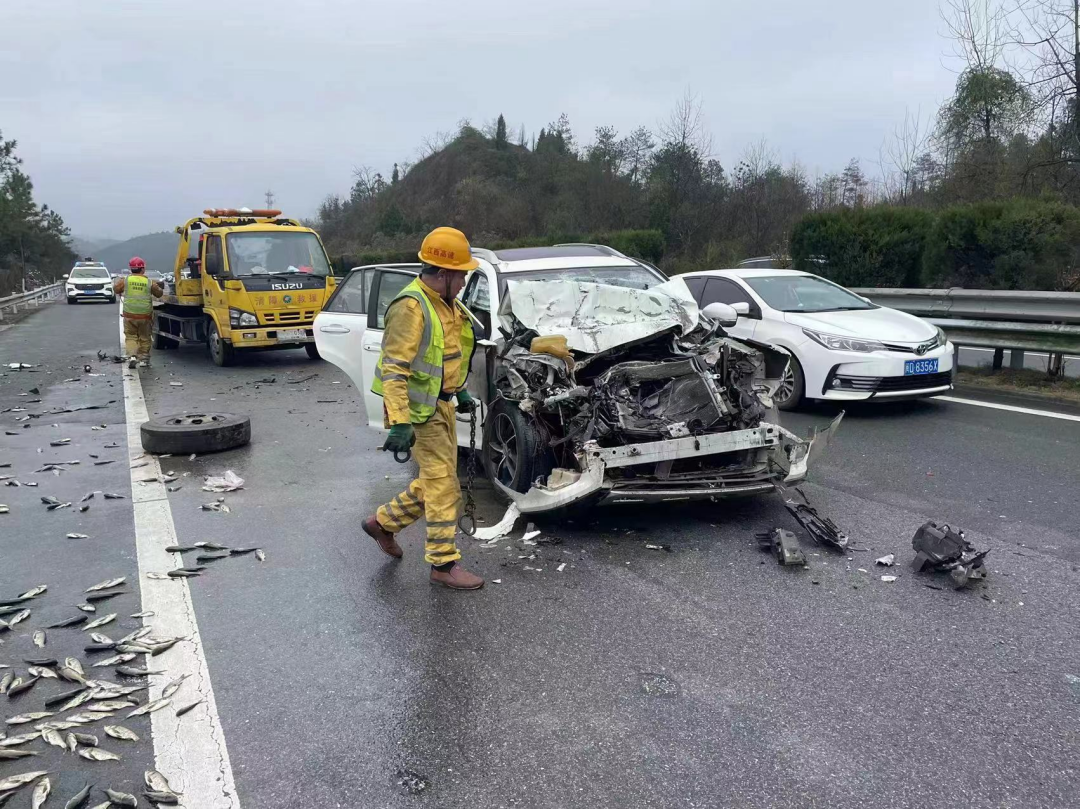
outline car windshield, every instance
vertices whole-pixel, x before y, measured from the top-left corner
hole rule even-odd
[[[663,283],[666,281],[642,266],[626,266],[624,267],[603,267],[563,268],[550,270],[528,271],[507,273],[506,277],[515,281],[552,280],[564,280],[624,287],[645,290]]]
[[[817,312],[872,309],[877,307],[839,286],[816,276],[808,275],[777,275],[775,276],[745,277],[744,281],[773,309],[786,312]]]
[[[229,272],[236,277],[276,274],[303,274],[324,277],[330,275],[330,267],[322,247],[316,236],[311,233],[285,232],[275,233],[257,232],[253,233],[230,233],[226,238]]]
[[[110,277],[106,267],[76,267],[70,271],[69,277],[75,279],[101,279],[106,280]]]

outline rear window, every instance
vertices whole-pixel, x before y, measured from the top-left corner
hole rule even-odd
[[[644,290],[663,283],[668,280],[639,265],[622,267],[564,268],[549,270],[514,272],[505,274],[506,280],[524,281],[543,280],[567,280],[579,282],[610,285]]]

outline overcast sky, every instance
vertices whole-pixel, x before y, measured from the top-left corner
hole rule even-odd
[[[348,192],[353,167],[367,165],[388,175],[393,162],[414,160],[424,136],[455,129],[463,117],[479,125],[503,113],[514,132],[522,122],[531,135],[566,111],[579,144],[590,142],[595,126],[609,124],[624,133],[641,124],[654,128],[688,87],[702,99],[716,155],[729,169],[750,142],[765,138],[786,162],[796,157],[812,174],[840,169],[854,155],[873,173],[882,141],[910,109],[930,116],[956,82],[935,0],[770,0],[744,3],[727,0],[483,0],[375,2],[328,0],[197,3],[159,0],[34,0],[5,3],[0,15],[0,132],[17,141],[40,200],[58,210],[76,235],[122,238],[173,227],[208,206],[260,206],[269,187],[288,216],[312,216],[326,194]]]

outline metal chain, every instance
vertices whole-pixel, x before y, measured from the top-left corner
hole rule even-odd
[[[464,533],[470,536],[474,535],[476,529],[475,502],[473,493],[476,470],[476,409],[478,405],[474,401],[472,410],[470,414],[470,433],[469,456],[467,462],[467,479],[465,493],[463,513],[458,522],[459,529]]]

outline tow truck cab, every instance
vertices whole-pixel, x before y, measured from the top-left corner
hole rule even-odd
[[[312,331],[313,321],[336,284],[326,252],[316,232],[274,210],[212,209],[176,228],[180,238],[171,284],[155,309],[154,328],[155,348],[169,348],[190,344],[206,344],[216,365],[229,365],[237,350],[304,347],[311,358],[318,358]]]

